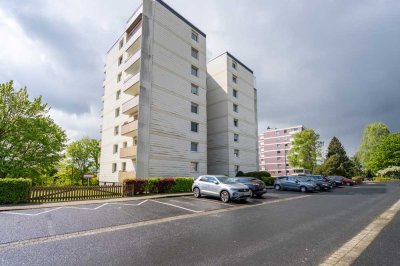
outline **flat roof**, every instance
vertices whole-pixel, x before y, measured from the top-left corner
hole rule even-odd
[[[162,5],[179,18],[191,27],[193,28],[204,37],[206,37],[206,34],[199,29],[190,22],[176,11],[163,1],[161,0],[154,0],[160,3]]]
[[[223,53],[208,61],[209,62],[210,62],[225,54],[226,54],[238,63],[243,67],[249,71],[249,72],[253,74],[253,71],[247,66],[235,57],[230,53],[227,51]]]

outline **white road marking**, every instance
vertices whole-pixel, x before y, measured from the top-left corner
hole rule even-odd
[[[0,212],[0,214],[10,214],[14,215],[31,216],[36,216],[50,212],[61,209],[72,209],[85,210],[94,211],[99,209],[105,206],[109,205],[113,205],[132,206],[139,206],[144,203],[148,201],[149,200],[145,200],[137,204],[117,203],[105,203],[96,207],[92,208],[85,207],[67,206],[59,207],[41,212],[32,214],[28,213],[12,212],[8,211]]]
[[[202,212],[204,211],[199,211],[190,209],[176,205],[168,203],[155,200],[151,200],[151,201],[166,205],[182,209],[196,213]]]
[[[113,232],[123,230],[132,229],[145,226],[159,224],[173,221],[186,219],[215,214],[243,209],[248,208],[258,207],[259,206],[288,201],[310,197],[309,195],[303,195],[299,196],[269,201],[264,202],[260,204],[250,205],[243,205],[231,208],[226,208],[203,212],[194,213],[175,216],[146,221],[139,222],[122,225],[117,225],[96,229],[65,234],[24,240],[1,244],[0,245],[0,251],[15,248],[19,248],[39,244],[83,237],[105,233],[109,232]]]
[[[227,206],[236,206],[233,204],[231,204],[220,202],[216,200],[215,201],[211,200],[197,198],[193,198],[184,196],[183,198],[185,198],[195,200],[203,201],[205,202],[214,203]]]
[[[399,200],[384,212],[367,226],[363,230],[350,240],[342,246],[335,252],[328,257],[325,261],[320,264],[320,266],[328,266],[337,265],[344,266],[351,265],[362,253],[374,240],[379,234],[383,228],[391,222],[391,221],[400,210],[400,200]]]
[[[27,213],[9,212],[3,212],[1,213],[10,214],[18,215],[29,216],[36,216],[47,213],[63,208],[64,207],[57,207],[59,208],[52,209],[37,213],[33,214]]]

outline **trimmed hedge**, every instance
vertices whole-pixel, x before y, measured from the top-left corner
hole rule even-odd
[[[29,179],[17,178],[19,179],[9,178],[3,178],[5,179],[0,179],[0,204],[4,204],[21,203],[28,202],[29,192],[29,188],[32,184],[32,181]]]
[[[364,180],[364,177],[360,176],[354,176],[356,177],[352,177],[352,180],[356,182],[357,184],[361,184]]]
[[[274,184],[275,178],[271,177],[261,177],[260,180],[264,182],[266,186],[273,186]]]
[[[191,192],[191,188],[193,183],[193,178],[187,177],[178,177],[174,178],[170,177],[164,178],[143,178],[125,179],[124,182],[125,185],[133,185],[134,189],[134,195],[148,194],[165,193]]]
[[[260,179],[263,177],[271,177],[271,174],[269,172],[265,171],[256,171],[252,172],[248,172],[244,173],[243,172],[240,174],[244,174],[240,176],[244,177],[254,177]],[[239,176],[238,174],[237,176]],[[238,173],[239,175],[239,172]]]

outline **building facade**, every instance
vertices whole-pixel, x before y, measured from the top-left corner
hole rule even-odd
[[[248,172],[258,170],[258,152],[257,137],[258,133],[257,108],[257,91],[254,86],[254,78],[253,71],[229,53],[227,52],[210,61],[207,65],[207,105],[208,149],[208,172],[211,174],[223,174],[231,176],[235,176],[238,171]]]
[[[268,171],[273,177],[277,176],[288,175],[296,173],[302,173],[306,170],[302,169],[293,169],[289,164],[288,159],[289,151],[291,147],[294,134],[303,131],[305,128],[301,125],[297,126],[277,129],[277,128],[272,129],[268,129],[264,134],[260,135],[258,140],[259,144],[259,167],[261,171]]]
[[[207,173],[207,134],[206,91],[206,35],[161,0],[145,0],[128,21],[124,32],[107,54],[106,58],[102,117],[100,170],[99,179],[100,183],[121,181],[126,178],[160,176],[196,176]]]

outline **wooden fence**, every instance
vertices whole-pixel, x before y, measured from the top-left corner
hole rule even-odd
[[[68,201],[85,200],[97,199],[112,198],[119,198],[129,194],[126,188],[122,185],[107,185],[103,186],[77,186],[55,187],[31,187],[29,191],[29,202],[35,203],[54,202]]]

